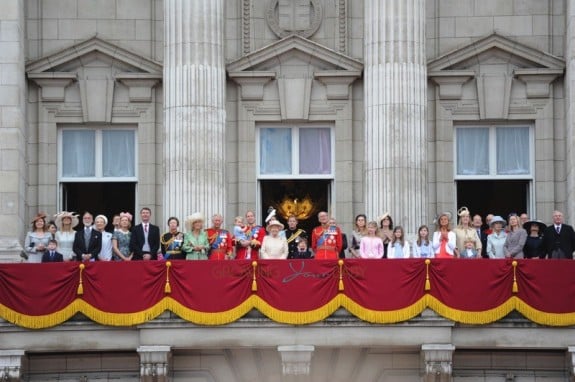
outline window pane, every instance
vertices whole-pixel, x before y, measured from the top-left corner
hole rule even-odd
[[[62,130],[62,157],[63,161],[62,168],[62,175],[65,177],[91,177],[95,176],[95,131],[91,130]]]
[[[530,151],[529,140],[529,127],[504,127],[496,129],[497,143],[497,175],[517,175],[530,173],[529,156]]]
[[[133,131],[117,130],[119,131],[102,131],[102,138],[103,177],[135,177],[135,132]]]
[[[489,128],[457,128],[457,175],[489,175]]]
[[[331,141],[329,128],[303,128],[299,130],[299,174],[331,174]]]
[[[291,129],[287,128],[264,128],[260,130],[260,174],[292,174],[292,152]]]

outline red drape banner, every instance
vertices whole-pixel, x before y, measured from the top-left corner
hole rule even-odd
[[[392,323],[408,320],[429,307],[447,319],[468,324],[486,324],[499,320],[515,309],[536,323],[555,326],[575,325],[575,262],[562,260],[475,260],[441,259],[369,260],[351,259],[345,261],[327,260],[194,261],[113,262],[26,264],[0,264],[0,317],[19,326],[38,329],[58,325],[79,312],[100,324],[122,326],[139,324],[151,320],[167,310],[193,323],[209,325],[227,324],[240,318],[252,309],[257,309],[274,321],[293,324],[308,324],[325,319],[341,306],[360,319],[375,323]]]

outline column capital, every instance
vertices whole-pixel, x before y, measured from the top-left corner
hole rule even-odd
[[[141,346],[137,348],[140,359],[140,378],[141,382],[167,382],[171,359],[171,347],[160,345],[158,346]]]
[[[277,347],[282,359],[282,363],[283,375],[309,375],[310,372],[311,360],[315,347],[311,345],[281,345]]]
[[[24,354],[25,356],[25,351],[20,349],[13,350],[0,350],[0,381],[8,381],[13,382],[20,381],[21,379],[22,372],[21,372],[23,360]]]
[[[427,382],[448,382],[452,381],[452,356],[455,349],[455,346],[451,344],[423,344],[421,349],[425,364],[424,381]]]

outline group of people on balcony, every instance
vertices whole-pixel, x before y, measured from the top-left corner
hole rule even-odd
[[[24,257],[30,262],[93,261],[167,260],[290,259],[336,259],[346,257],[345,249],[350,249],[348,257],[372,259],[427,258],[545,258],[572,259],[575,248],[575,233],[572,227],[563,223],[563,214],[559,211],[553,211],[553,224],[546,226],[543,222],[529,219],[526,214],[510,214],[507,220],[490,214],[486,216],[487,230],[480,215],[472,216],[465,206],[458,210],[458,225],[451,228],[451,214],[446,212],[438,215],[435,220],[436,227],[432,233],[426,225],[419,227],[416,240],[409,242],[402,226],[394,226],[392,218],[387,212],[372,222],[363,214],[357,214],[349,248],[346,236],[325,210],[318,214],[319,225],[309,234],[298,226],[296,216],[287,218],[287,228],[272,215],[267,219],[265,227],[257,224],[253,211],[248,211],[244,217],[236,217],[231,231],[222,228],[223,218],[219,213],[211,217],[211,227],[204,229],[204,219],[201,213],[190,214],[185,221],[185,233],[180,231],[180,222],[175,216],[168,219],[168,231],[161,235],[159,227],[151,223],[152,211],[146,207],[140,210],[140,223],[132,227],[133,217],[129,212],[123,212],[113,217],[113,232],[107,232],[108,217],[85,212],[82,216],[82,228],[77,230],[79,215],[66,211],[56,214],[53,222],[46,223],[46,214],[40,213],[32,220],[32,230],[26,234]]]

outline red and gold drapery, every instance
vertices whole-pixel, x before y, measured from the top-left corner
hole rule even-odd
[[[102,325],[126,326],[139,324],[153,319],[168,309],[189,322],[206,325],[223,325],[239,319],[253,308],[276,322],[292,324],[307,324],[323,320],[342,306],[359,319],[373,323],[395,323],[411,319],[428,307],[449,320],[469,324],[486,324],[499,320],[515,309],[534,323],[553,326],[575,325],[575,262],[563,260],[474,260],[444,259],[367,260],[352,259],[343,261],[315,260],[204,261],[59,263],[35,264],[0,264],[0,317],[22,327],[39,329],[58,325],[79,312]]]

